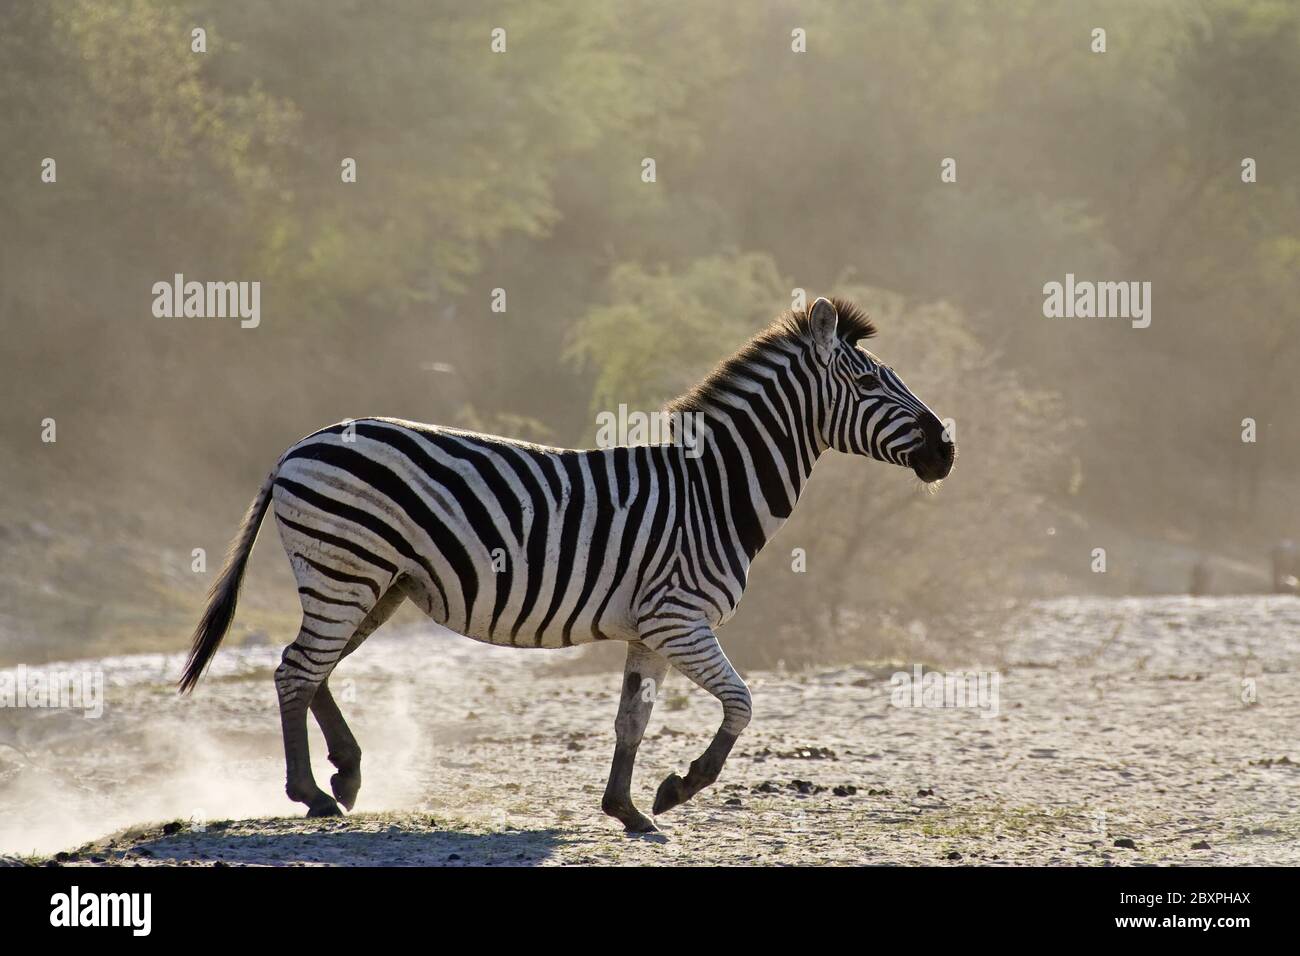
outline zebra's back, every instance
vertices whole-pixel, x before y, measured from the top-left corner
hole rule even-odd
[[[319,613],[328,616],[331,606],[364,607],[398,585],[436,620],[466,636],[496,644],[553,648],[603,639],[636,639],[637,604],[670,558],[674,539],[676,487],[664,448],[638,448],[574,451],[392,419],[362,419],[335,425],[306,437],[286,452],[278,468],[273,495],[275,516],[305,599],[320,604]]]

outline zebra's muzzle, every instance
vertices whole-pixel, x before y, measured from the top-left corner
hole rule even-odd
[[[915,474],[923,481],[930,483],[946,478],[951,471],[956,455],[956,445],[948,438],[943,424],[932,414],[927,414],[920,423],[924,437],[923,444],[910,453],[910,463]]]

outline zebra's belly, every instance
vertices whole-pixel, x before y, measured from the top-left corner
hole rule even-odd
[[[436,620],[464,636],[487,643],[523,647],[563,647],[603,640],[633,640],[637,635],[623,587],[596,574],[591,581],[571,576],[565,581],[557,581],[553,566],[536,569],[521,555],[509,555],[517,560],[506,571],[480,567],[473,581],[467,584],[465,576],[441,579],[442,591],[430,582],[421,585],[416,601]],[[411,575],[418,582],[421,575]]]
[[[552,649],[589,644],[599,640],[630,641],[639,639],[635,629],[622,627],[613,628],[604,621],[598,638],[588,629],[573,629],[566,644],[562,631],[554,628],[542,633],[540,641],[538,633],[521,631],[513,634],[507,629],[499,629],[492,633],[473,627],[474,633],[467,633],[454,627],[448,627],[454,632],[481,643],[499,646],[540,649]]]

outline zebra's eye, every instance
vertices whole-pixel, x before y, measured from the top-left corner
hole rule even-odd
[[[867,373],[857,378],[858,384],[864,389],[870,391],[880,388],[881,383],[879,377],[873,373]]]

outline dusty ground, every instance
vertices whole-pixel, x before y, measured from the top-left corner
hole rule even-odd
[[[999,677],[996,707],[900,707],[891,702],[891,675],[914,662],[868,665],[798,674],[750,673],[756,716],[716,786],[660,819],[661,834],[631,838],[598,810],[612,744],[618,675],[554,676],[555,654],[490,648],[444,634],[379,634],[341,667],[332,685],[366,753],[358,812],[344,820],[304,821],[283,797],[276,704],[269,676],[278,648],[226,649],[194,698],[180,701],[170,690],[179,659],[151,654],[80,663],[107,676],[107,710],[97,721],[64,711],[0,710],[0,854],[40,863],[56,850],[69,863],[530,865],[545,864],[1299,864],[1300,780],[1295,749],[1300,710],[1300,602],[1287,597],[1063,599],[1038,605],[1017,619],[981,664]],[[720,716],[716,702],[675,676],[662,691],[638,764],[635,799],[647,811],[658,780],[688,764],[705,747]],[[319,781],[331,773],[318,734],[313,741]]]

